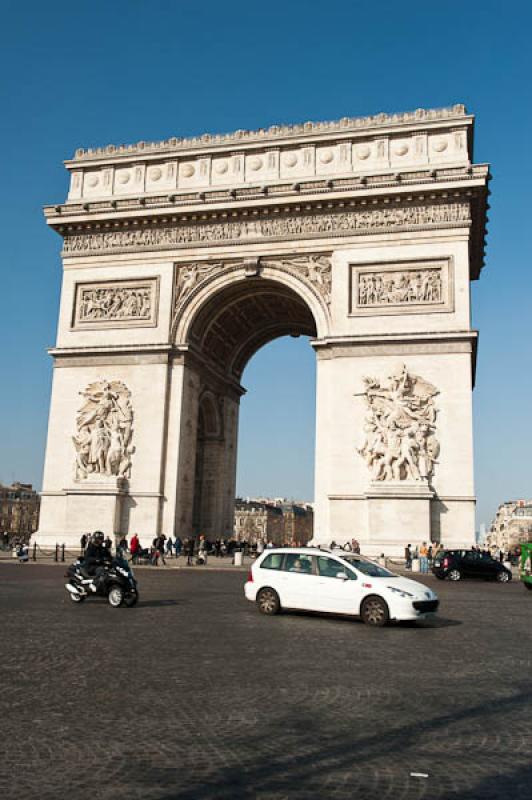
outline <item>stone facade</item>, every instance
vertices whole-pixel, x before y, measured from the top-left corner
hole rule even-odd
[[[487,536],[487,547],[500,549],[506,552],[514,548],[521,543],[532,541],[532,500],[520,500],[516,501],[508,501],[499,505]]]
[[[0,485],[0,533],[4,534],[4,541],[18,540],[23,541],[28,541],[33,533],[37,530],[39,521],[40,498],[37,492],[33,489],[32,485],[16,482],[9,486]]]
[[[276,504],[253,500],[244,500],[237,498],[235,502],[234,519],[234,535],[237,540],[246,542],[250,545],[254,545],[261,541],[265,543],[270,542],[276,545],[283,545],[284,539],[283,510]]]
[[[72,178],[67,202],[45,208],[46,221],[63,239],[63,279],[57,341],[51,352],[55,365],[40,525],[36,540],[76,542],[87,527],[138,535],[148,543],[158,531],[183,537],[202,530],[210,539],[232,534],[241,375],[249,359],[265,343],[287,334],[310,336],[317,355],[315,542],[344,541],[356,536],[367,553],[401,553],[404,541],[441,540],[448,546],[473,542],[474,510],[471,395],[477,338],[470,324],[470,281],[479,278],[483,257],[489,174],[487,165],[471,163],[473,119],[461,105],[445,109],[274,128],[258,131],[80,151],[66,164]],[[91,410],[84,415],[79,396],[86,393]],[[113,396],[99,404],[106,385]]]

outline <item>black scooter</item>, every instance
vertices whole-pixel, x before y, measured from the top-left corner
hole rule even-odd
[[[100,576],[89,576],[85,570],[83,557],[79,557],[76,562],[69,567],[65,576],[70,580],[64,585],[72,602],[78,603],[82,602],[91,595],[107,597],[109,604],[116,608],[121,606],[132,607],[138,602],[139,597],[136,580],[128,562],[124,559],[119,557],[113,558],[110,564],[104,564],[105,570]]]

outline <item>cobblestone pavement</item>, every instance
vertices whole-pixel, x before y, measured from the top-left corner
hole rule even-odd
[[[65,595],[62,566],[2,564],[0,568],[1,656],[0,726],[0,796],[5,800],[61,800],[75,797],[84,800],[193,800],[355,798],[362,800],[529,799],[532,794],[531,742],[532,722],[532,595],[516,582],[506,586],[481,582],[450,584],[423,577],[441,593],[441,613],[435,622],[373,630],[356,621],[300,614],[264,618],[242,596],[243,573],[164,571],[139,571],[141,602],[136,609],[113,609],[97,598],[75,607]]]

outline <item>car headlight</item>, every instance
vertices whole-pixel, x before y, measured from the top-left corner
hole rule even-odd
[[[400,596],[404,598],[411,598],[415,596],[411,593],[407,591],[400,589],[396,587],[388,586],[387,588],[391,591]]]

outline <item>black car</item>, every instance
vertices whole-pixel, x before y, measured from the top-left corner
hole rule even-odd
[[[492,579],[501,582],[508,582],[512,577],[512,573],[501,563],[493,558],[488,554],[472,550],[443,550],[437,554],[433,562],[432,571],[437,578],[443,579],[447,578],[455,582],[463,578],[473,578]]]

